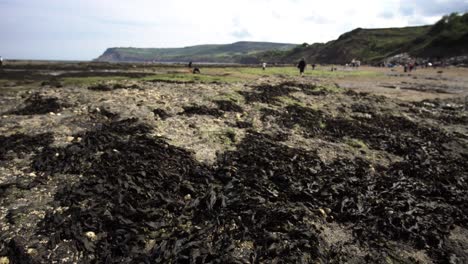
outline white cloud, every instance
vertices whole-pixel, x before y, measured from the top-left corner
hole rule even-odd
[[[358,27],[368,28],[381,27],[397,27],[435,22],[441,15],[456,11],[467,11],[468,1],[432,0],[421,1],[385,0],[381,1],[367,0],[340,1],[336,0],[321,1],[313,0],[244,0],[230,1],[208,0],[98,0],[14,0],[0,0],[0,9],[2,13],[0,52],[4,57],[33,58],[90,59],[97,57],[108,47],[119,46],[152,47],[177,47],[210,43],[228,43],[240,40],[272,41],[276,42],[301,43],[325,42],[336,38],[343,33]]]

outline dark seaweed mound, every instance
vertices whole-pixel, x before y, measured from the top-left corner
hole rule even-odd
[[[126,86],[118,83],[113,85],[100,83],[100,84],[93,85],[88,87],[89,90],[96,91],[111,91],[121,89],[136,89],[141,90],[142,88],[135,84],[134,84],[130,86]]]
[[[50,145],[53,141],[53,136],[50,132],[45,134],[40,134],[32,136],[23,134],[16,134],[9,136],[4,136],[0,135],[0,161],[6,160],[8,155],[9,156],[13,155],[21,158],[21,155],[39,151],[40,148]]]
[[[210,115],[215,117],[219,117],[223,116],[224,112],[216,108],[210,108],[206,106],[185,106],[183,107],[184,111],[182,114],[189,116],[198,115]]]
[[[10,112],[10,114],[19,115],[38,115],[47,114],[51,112],[57,113],[61,111],[63,107],[67,107],[68,105],[60,102],[57,97],[45,97],[37,93],[35,93],[25,100],[24,107],[20,109]]]
[[[289,96],[291,93],[301,91],[308,95],[324,95],[328,93],[320,87],[314,84],[310,84],[291,82],[283,82],[276,85],[261,85],[253,87],[253,91],[251,92],[243,91],[239,92],[245,99],[247,103],[253,103],[257,102],[269,104],[273,104],[278,103],[279,97],[285,96]]]
[[[244,91],[239,92],[245,99],[247,103],[251,103],[258,102],[271,104],[279,102],[277,97],[286,96],[293,92],[298,90],[288,86],[280,84],[281,85],[263,85],[254,87],[254,91],[250,92]]]
[[[230,153],[217,169],[209,168],[196,162],[187,151],[168,145],[161,139],[147,138],[148,128],[131,120],[104,125],[99,130],[87,133],[82,140],[62,149],[47,148],[34,164],[37,170],[52,173],[63,173],[82,174],[84,178],[76,185],[63,187],[56,196],[56,203],[69,209],[62,213],[49,213],[42,224],[44,234],[50,235],[49,247],[53,248],[64,239],[75,241],[77,249],[100,262],[133,262],[137,261],[152,262],[207,262],[212,261],[222,263],[243,260],[247,261],[286,257],[296,261],[308,255],[310,259],[320,257],[319,241],[313,226],[304,222],[300,215],[314,219],[315,215],[304,208],[291,206],[277,198],[277,191],[272,182],[270,187],[252,185],[257,175],[239,174],[232,173],[233,165],[229,161]],[[261,246],[254,250],[248,246],[243,254],[235,250],[244,240]],[[246,140],[243,145],[259,144],[260,135]],[[95,243],[84,234],[91,231],[101,236]],[[271,146],[262,143],[262,153]],[[267,179],[258,178],[258,185]],[[300,163],[305,167],[304,159],[298,159]],[[270,152],[280,154],[284,149]],[[286,153],[278,158],[294,155]]]
[[[215,101],[215,102],[220,110],[227,112],[239,112],[239,113],[243,112],[243,108],[231,101],[225,100],[217,100],[219,101]]]
[[[331,141],[338,141],[345,137],[349,137],[361,140],[374,149],[382,150],[399,155],[406,155],[409,151],[423,147],[429,147],[435,151],[444,149],[443,144],[450,142],[450,137],[441,130],[430,127],[421,126],[409,120],[399,116],[392,116],[378,115],[367,118],[361,118],[347,119],[339,117],[332,117],[325,115],[322,111],[296,105],[289,105],[283,111],[279,111],[268,109],[263,109],[263,120],[270,116],[275,117],[280,125],[289,129],[298,124],[304,131],[306,137],[323,137]]]
[[[163,120],[167,119],[168,118],[172,116],[165,111],[166,110],[161,109],[157,108],[159,109],[154,109],[153,112],[155,115],[156,116],[162,119]]]

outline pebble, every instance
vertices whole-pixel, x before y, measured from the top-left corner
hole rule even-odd
[[[10,262],[9,258],[7,257],[0,257],[0,264],[9,264]]]
[[[67,142],[71,142],[75,139],[74,138],[73,136],[69,136],[66,138]]]
[[[191,200],[191,196],[192,195],[188,194],[184,196],[184,200],[187,201]]]
[[[320,207],[319,211],[322,215],[322,216],[326,218],[327,216],[327,214],[325,210],[321,208]]]
[[[32,248],[28,248],[27,250],[27,254],[32,256],[36,256],[38,253],[38,251],[36,249]]]
[[[95,233],[91,231],[89,231],[85,233],[85,236],[92,241],[96,241],[97,239],[97,237]]]
[[[149,252],[153,249],[156,244],[156,240],[152,239],[148,241],[147,242],[145,246],[145,250],[148,252]]]

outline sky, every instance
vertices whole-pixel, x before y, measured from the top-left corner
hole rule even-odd
[[[156,48],[189,46],[203,44],[225,44],[240,41],[262,41],[288,43],[305,43],[326,42],[337,38],[342,34],[358,27],[365,28],[400,27],[433,24],[444,15],[454,12],[468,12],[468,0],[320,0],[184,0],[0,0],[0,56],[7,59],[90,60],[99,57],[108,47],[152,47]]]

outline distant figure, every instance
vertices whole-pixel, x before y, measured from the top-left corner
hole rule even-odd
[[[200,74],[201,73],[199,68],[195,67],[193,70],[193,74],[198,74],[196,73]]]
[[[406,73],[408,70],[408,64],[405,64],[404,67],[404,72]]]
[[[312,63],[312,70],[315,70],[316,66],[315,62],[313,65]]]
[[[188,64],[188,68],[192,68],[192,62],[191,60]]]
[[[0,56],[0,67],[4,66],[3,65],[3,57]]]
[[[262,69],[265,70],[266,68],[266,64],[267,66],[266,62],[263,62],[262,65]]]
[[[299,62],[297,66],[298,67],[300,71],[300,75],[303,76],[304,72],[305,69],[307,64],[306,63],[304,58],[302,58]]]

